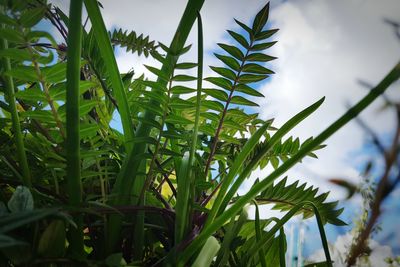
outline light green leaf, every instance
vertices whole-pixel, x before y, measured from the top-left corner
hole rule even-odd
[[[28,187],[22,186],[17,186],[13,194],[8,202],[8,207],[10,211],[15,213],[19,212],[28,211],[32,211],[34,207],[34,204],[32,195]]]

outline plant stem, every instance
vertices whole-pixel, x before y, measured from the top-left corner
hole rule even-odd
[[[18,114],[16,105],[15,90],[14,83],[12,77],[7,75],[8,76],[3,76],[5,91],[7,98],[11,115],[12,124],[17,151],[17,156],[19,161],[19,165],[21,169],[22,175],[23,180],[22,181],[25,186],[30,187],[32,186],[31,177],[26,155],[22,133]],[[1,63],[5,71],[11,70],[11,66],[10,59],[6,57],[2,57]],[[8,41],[4,38],[0,38],[0,49],[8,49]],[[0,6],[0,14],[3,14],[4,10],[2,6]],[[1,25],[1,28],[4,28],[4,25]]]
[[[252,187],[249,192],[238,199],[236,203],[226,210],[209,225],[203,229],[201,233],[184,251],[181,255],[181,261],[185,262],[189,260],[193,253],[201,247],[210,235],[211,235],[233,216],[240,211],[243,207],[260,193],[273,183],[273,181],[288,170],[303,158],[310,152],[336,132],[356,116],[367,107],[379,96],[394,82],[400,78],[400,61],[378,85],[374,88],[361,100],[327,128],[311,142],[303,148],[299,150],[296,154],[268,176]]]
[[[67,76],[66,89],[67,93],[66,100],[66,120],[67,138],[66,142],[67,158],[67,180],[69,200],[69,204],[74,207],[79,207],[82,201],[82,188],[80,172],[81,171],[80,158],[80,140],[79,125],[80,121],[79,112],[79,93],[80,71],[81,54],[82,32],[81,20],[82,14],[82,0],[72,0],[70,6],[70,16],[68,40],[67,63],[66,78]],[[70,252],[74,257],[81,258],[84,253],[83,240],[83,218],[81,214],[74,218],[78,229],[70,228]]]

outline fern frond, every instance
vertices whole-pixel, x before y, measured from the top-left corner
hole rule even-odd
[[[297,181],[287,186],[287,177],[286,177],[275,185],[269,187],[258,196],[256,198],[257,203],[262,204],[274,204],[273,209],[284,211],[290,210],[299,203],[306,202],[312,202],[317,208],[321,216],[323,223],[328,223],[336,225],[346,225],[343,221],[338,218],[343,211],[344,208],[336,209],[338,202],[325,202],[329,192],[317,195],[318,189],[311,186],[309,188],[305,182],[298,187],[299,181]],[[308,218],[314,215],[313,209],[305,206],[298,213],[302,213],[304,218]]]
[[[126,52],[138,53],[139,57],[143,53],[147,57],[153,54],[158,54],[157,49],[160,45],[156,45],[154,40],[151,42],[149,36],[144,37],[143,33],[139,35],[134,31],[128,32],[121,29],[117,30],[116,29],[110,34],[111,42],[115,45],[117,45],[121,47],[126,48]]]

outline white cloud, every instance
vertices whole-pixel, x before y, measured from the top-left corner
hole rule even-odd
[[[399,59],[400,42],[396,38],[391,27],[383,22],[384,17],[400,22],[400,2],[396,0],[340,0],[336,1],[320,0],[308,0],[288,1],[272,0],[271,4],[270,25],[281,29],[274,38],[278,43],[270,50],[270,54],[279,57],[270,66],[276,73],[261,89],[267,98],[259,101],[261,107],[259,111],[263,118],[276,117],[275,124],[281,125],[292,116],[323,96],[327,96],[325,102],[321,108],[290,133],[304,140],[310,136],[315,136],[346,111],[345,102],[354,103],[366,94],[367,90],[356,83],[359,78],[375,85]],[[108,28],[118,27],[150,35],[150,38],[169,44],[186,4],[185,0],[121,1],[103,0],[103,15]],[[331,188],[326,182],[326,178],[335,177],[351,178],[354,182],[360,179],[355,164],[361,161],[351,151],[359,150],[366,137],[353,121],[337,133],[327,141],[328,147],[318,152],[319,160],[308,159],[288,173],[293,179],[303,179],[321,187],[322,192]],[[265,0],[220,0],[216,1],[206,0],[201,12],[203,17],[205,50],[205,65],[214,64],[218,61],[209,53],[217,50],[215,43],[228,40],[225,30],[235,28],[234,17],[248,24],[260,8],[265,4]],[[387,133],[393,129],[394,113],[375,113],[382,102],[378,101],[361,115],[364,120],[380,133]],[[141,63],[155,64],[154,61],[118,52],[117,60],[121,71],[127,71],[133,67],[137,75],[146,72]],[[186,56],[196,62],[196,26],[187,41],[194,44],[192,51]],[[257,171],[243,188],[249,188],[256,177],[264,178],[270,169]],[[398,100],[400,95],[398,83],[396,87],[391,88],[391,94]],[[344,196],[344,192],[334,189],[337,194],[333,198]],[[57,0],[63,5],[66,10],[65,2]],[[210,72],[206,67],[206,74]]]

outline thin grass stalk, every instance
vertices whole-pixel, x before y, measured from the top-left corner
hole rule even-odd
[[[284,228],[282,227],[280,228],[279,241],[279,255],[280,267],[286,267],[285,256],[286,249],[285,248],[285,237]],[[260,251],[262,251],[261,249]]]
[[[133,147],[134,133],[128,102],[125,90],[118,68],[111,42],[97,2],[96,0],[84,0],[85,5],[91,22],[97,44],[101,55],[105,63],[107,73],[113,89],[118,105],[118,109],[121,119],[125,141],[125,147],[127,152],[131,151]]]
[[[258,242],[261,238],[263,229],[261,229],[260,222],[259,209],[258,205],[256,201],[253,201],[255,205],[255,225],[256,241]],[[259,253],[259,262],[260,260],[261,267],[267,267],[266,259],[265,258],[265,254],[263,248],[260,248]],[[284,265],[283,267],[285,267]]]
[[[195,158],[197,143],[199,123],[200,119],[201,98],[203,71],[203,33],[201,16],[199,12],[197,16],[198,32],[198,65],[197,84],[196,107],[195,119],[191,143],[188,161],[188,163],[185,156],[183,158],[180,165],[180,169],[178,177],[178,191],[176,207],[175,244],[179,244],[182,240],[187,232],[190,223],[189,216],[189,209],[191,200],[190,195],[191,189],[194,185],[192,168],[194,167]]]
[[[124,161],[120,172],[117,177],[116,183],[111,193],[115,196],[113,203],[115,205],[122,205],[127,204],[130,200],[128,196],[133,193],[139,195],[141,188],[134,188],[133,185],[134,185],[133,181],[137,175],[139,166],[144,159],[142,156],[145,152],[147,147],[146,143],[136,143]],[[176,55],[183,48],[190,31],[197,16],[197,12],[199,12],[205,0],[189,0],[181,20],[170,46],[170,50],[165,59],[165,62],[160,70],[169,78],[174,70],[170,67],[175,65],[178,59]],[[106,235],[108,249],[109,253],[116,245],[119,239],[122,222],[122,218],[118,215],[114,215],[109,218]],[[140,138],[149,136],[151,128],[148,124],[144,124],[140,122],[136,130],[136,137]],[[144,114],[144,120],[154,120],[155,116],[151,111],[146,110]],[[157,82],[162,86],[166,86],[168,82],[159,78]],[[154,101],[150,101],[149,105],[157,106],[159,104]],[[95,0],[87,0],[87,2],[92,2]]]
[[[213,234],[218,229],[244,206],[257,196],[261,192],[270,186],[274,180],[283,174],[303,158],[310,152],[327,139],[361,112],[367,107],[379,96],[394,82],[400,78],[400,61],[376,87],[372,89],[369,93],[337,120],[307,145],[296,153],[293,157],[288,160],[268,176],[252,187],[250,191],[238,199],[231,207],[226,210],[211,224],[207,227],[205,227],[198,237],[189,245],[181,255],[181,260],[187,262],[192,255],[192,253],[202,246],[209,236]]]
[[[243,170],[230,188],[224,197],[223,201],[219,209],[219,214],[223,212],[236,193],[240,186],[265,155],[271,151],[276,143],[277,143],[292,129],[318,109],[323,103],[325,98],[324,97],[319,100],[310,106],[306,108],[297,114],[285,123],[271,138],[266,145],[253,159]]]
[[[80,136],[79,98],[80,67],[81,57],[82,29],[81,25],[82,9],[83,0],[71,0],[69,17],[70,17],[68,38],[67,65],[66,76],[67,80],[66,85],[66,122],[67,138],[66,142],[67,160],[67,166],[66,170],[67,178],[67,186],[69,198],[69,204],[74,207],[79,207],[82,201],[82,188],[80,172],[81,172],[80,157]],[[83,240],[83,218],[81,214],[74,218],[77,225],[76,229],[71,227],[70,232],[69,249],[72,256],[80,258],[84,253]]]
[[[18,114],[16,105],[15,90],[14,83],[12,77],[7,75],[3,77],[5,89],[6,99],[9,104],[9,110],[11,114],[12,125],[14,133],[14,137],[17,150],[17,157],[19,161],[19,165],[21,169],[22,175],[22,183],[26,186],[30,188],[32,185],[31,180],[31,176],[27,160],[21,128]],[[3,67],[5,72],[11,70],[11,66],[10,59],[6,57],[1,58],[1,63]],[[0,38],[0,49],[8,49],[8,41],[4,38]],[[4,7],[0,5],[0,14],[4,14]],[[1,28],[5,28],[3,24],[1,24]]]

